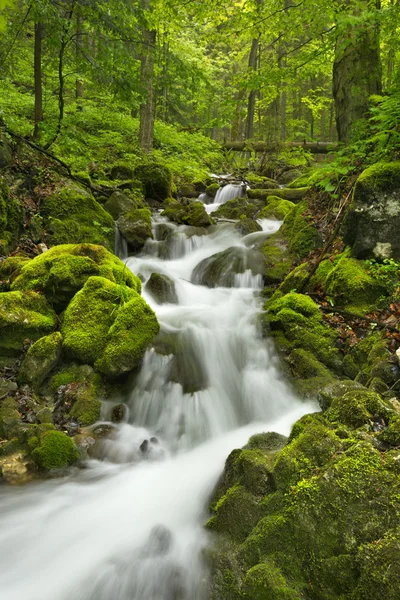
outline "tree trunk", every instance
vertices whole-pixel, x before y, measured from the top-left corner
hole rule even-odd
[[[42,47],[43,25],[39,23],[35,23],[34,36],[34,133],[33,135],[34,139],[38,140],[40,136],[39,123],[43,121],[43,100],[42,77]]]
[[[245,131],[245,138],[250,140],[253,136],[254,126],[254,119],[256,98],[257,90],[253,89],[249,92],[248,102],[247,115]],[[255,72],[257,68],[257,56],[258,52],[259,38],[254,38],[252,41],[251,51],[250,52],[248,66],[251,71]]]
[[[82,43],[82,18],[79,10],[76,19],[76,58],[78,63],[80,51],[80,47]],[[75,95],[78,105],[78,110],[82,110],[82,105],[78,102],[83,98],[84,92],[84,84],[82,78],[78,77],[76,78]]]
[[[333,93],[336,111],[336,122],[339,141],[346,143],[350,141],[352,129],[356,123],[368,115],[368,99],[373,94],[380,94],[382,90],[382,72],[379,47],[379,28],[375,22],[357,24],[356,20],[354,23],[340,28],[336,39],[335,56],[333,68]],[[346,0],[346,10],[354,16],[361,10],[380,9],[379,3],[375,0],[364,0],[361,7],[357,0]]]
[[[154,84],[155,43],[156,45],[156,30],[149,30],[146,20],[146,15],[150,10],[150,0],[142,0],[143,17],[142,36],[141,68],[140,75],[141,86],[143,98],[140,108],[140,119],[139,142],[141,148],[145,153],[149,153],[153,146],[155,111]]]

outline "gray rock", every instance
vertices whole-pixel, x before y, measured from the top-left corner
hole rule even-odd
[[[107,201],[104,206],[105,208],[113,217],[116,220],[122,215],[133,210],[135,207],[133,200],[126,195],[122,192],[116,190],[110,197]]]
[[[260,252],[240,247],[231,247],[224,251],[213,255],[205,259],[198,264],[194,270],[191,279],[192,283],[203,285],[210,287],[233,287],[235,280],[235,275],[243,273],[249,269],[253,275],[263,275],[265,267],[264,257]]]
[[[161,304],[166,303],[178,304],[178,299],[175,288],[175,284],[173,280],[167,276],[162,274],[156,273],[152,273],[145,287],[148,292]]]

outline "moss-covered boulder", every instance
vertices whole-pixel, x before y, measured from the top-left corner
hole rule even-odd
[[[184,224],[196,227],[207,227],[213,224],[213,221],[206,211],[203,204],[200,202],[194,202],[183,199],[179,202],[173,200],[169,200],[166,208],[161,214],[177,224]]]
[[[105,204],[104,207],[112,216],[115,221],[122,215],[131,211],[135,208],[135,203],[133,199],[126,194],[121,191],[115,191],[110,197]]]
[[[278,489],[269,489],[257,504],[257,495],[252,494],[244,507],[239,503],[239,491],[244,498],[245,489],[241,484],[240,474],[233,473],[228,483],[228,489],[221,489],[212,501],[210,527],[222,535],[217,544],[213,561],[212,600],[263,598],[281,598],[317,600],[372,600],[371,589],[376,597],[395,598],[399,590],[397,572],[390,564],[397,565],[399,541],[399,498],[400,482],[397,469],[389,453],[383,453],[374,448],[373,434],[346,426],[338,427],[316,414],[306,416],[294,425],[288,444],[277,454],[270,473]],[[229,509],[235,499],[238,508],[243,510],[243,519],[237,517],[242,513]],[[227,462],[225,473],[232,472],[231,464]]]
[[[156,273],[152,273],[149,279],[146,284],[145,289],[156,299],[159,304],[167,303],[178,304],[178,299],[175,288],[175,284],[173,280],[169,277],[163,274]]]
[[[110,178],[113,180],[131,180],[134,174],[134,170],[131,166],[124,163],[117,163],[112,166],[110,173]]]
[[[262,231],[262,227],[260,225],[256,220],[249,218],[241,218],[238,223],[235,224],[235,228],[241,235],[246,236],[246,235],[260,231]]]
[[[18,376],[18,380],[21,385],[26,384],[32,385],[36,387],[42,383],[57,364],[61,356],[62,342],[62,337],[60,332],[55,332],[39,339],[30,347],[22,363]]]
[[[192,274],[191,281],[196,284],[203,285],[210,287],[234,287],[237,275],[250,271],[252,275],[262,275],[264,272],[264,260],[262,254],[255,250],[242,247],[232,247],[205,259],[196,266]]]
[[[291,292],[285,295],[274,297],[266,304],[265,325],[274,337],[278,348],[286,358],[294,375],[300,379],[295,381],[298,389],[306,395],[314,395],[315,391],[327,384],[333,377],[329,369],[341,373],[342,361],[339,351],[335,346],[336,333],[323,323],[323,318],[318,306],[309,296]]]
[[[69,183],[45,199],[40,208],[40,212],[43,217],[46,231],[46,242],[50,245],[77,243],[101,244],[110,250],[114,248],[114,224],[111,215],[93,198],[89,192],[70,183]]]
[[[12,290],[35,290],[41,292],[57,310],[63,310],[77,291],[81,289],[90,276],[100,276],[120,285],[124,285],[137,291],[141,292],[141,282],[120,260],[103,247],[89,244],[70,244],[53,247],[43,254],[23,264],[11,286]]]
[[[153,239],[151,216],[151,211],[147,208],[136,208],[118,217],[117,226],[123,237],[127,240],[129,247],[135,252],[136,252],[142,249],[147,239]]]
[[[246,197],[240,197],[229,200],[221,205],[212,215],[218,218],[222,218],[234,220],[242,218],[249,218],[253,219],[259,211],[261,204],[253,202],[249,202]]]
[[[278,189],[274,188],[266,189],[249,189],[247,192],[248,197],[252,199],[265,200],[270,196],[275,196],[285,200],[291,201],[295,203],[301,201],[306,195],[309,192],[310,188],[306,187],[304,188],[298,188],[294,189],[286,188]]]
[[[160,164],[151,162],[149,163],[137,166],[134,170],[134,177],[142,183],[144,188],[145,198],[159,201],[163,201],[167,198],[171,197],[172,179],[172,175],[168,168]]]
[[[48,304],[45,297],[34,292],[11,291],[9,292],[0,293],[0,355],[5,356],[18,356],[21,352],[23,348],[25,340],[29,340],[34,341],[53,332],[57,326],[57,318],[55,313]]]
[[[285,217],[281,232],[284,237],[288,240],[288,247],[290,252],[298,258],[304,258],[313,250],[319,247],[321,243],[321,238],[317,230],[313,224],[311,218],[308,214],[308,203],[302,202],[292,210]]]
[[[79,458],[79,453],[72,439],[60,431],[49,431],[41,437],[39,445],[33,451],[31,455],[40,468],[48,470],[64,468],[76,462]]]
[[[273,196],[269,196],[267,199],[267,203],[258,215],[257,215],[259,219],[272,219],[283,220],[289,213],[295,205],[293,202],[286,200]]]
[[[390,163],[378,163],[369,167],[361,173],[354,188],[353,196],[344,225],[344,238],[346,243],[351,246],[353,255],[357,258],[363,259],[368,258],[393,258],[400,261],[400,242],[398,234],[400,223],[400,161]]]
[[[138,366],[148,345],[158,331],[159,327],[155,314],[137,292],[126,286],[117,285],[101,277],[91,277],[70,303],[65,312],[62,327],[64,349],[70,356],[88,364],[94,364],[98,370],[108,376],[118,376]]]
[[[310,284],[317,285],[324,290],[327,295],[331,296],[337,306],[344,306],[350,311],[362,314],[368,312],[375,307],[380,297],[386,295],[387,291],[383,283],[379,281],[369,274],[363,262],[350,257],[350,254],[347,249],[345,252],[335,257],[335,260],[324,260],[319,266]]]

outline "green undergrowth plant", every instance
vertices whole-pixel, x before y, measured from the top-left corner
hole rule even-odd
[[[373,259],[366,260],[364,264],[369,274],[375,278],[382,286],[386,288],[392,301],[400,301],[400,282],[399,278],[400,272],[400,264],[391,258],[387,258],[380,262]]]

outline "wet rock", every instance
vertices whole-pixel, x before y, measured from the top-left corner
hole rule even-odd
[[[165,209],[161,215],[166,217],[177,224],[184,224],[199,227],[207,227],[213,224],[213,220],[207,213],[204,207],[203,203],[183,199],[179,202],[174,200],[169,200]]]
[[[159,304],[167,303],[178,304],[178,298],[175,289],[175,284],[173,280],[166,275],[157,273],[152,273],[145,287],[146,291],[147,291],[156,299]]]
[[[157,556],[161,556],[166,555],[169,551],[171,547],[173,539],[172,534],[168,528],[162,525],[156,525],[151,531],[148,539],[143,549],[143,555],[152,557]]]
[[[152,239],[153,237],[151,222],[151,211],[147,208],[139,208],[131,211],[120,216],[117,221],[117,226],[121,234],[127,241],[130,248],[135,252],[136,252],[142,249],[147,239]]]
[[[13,381],[9,379],[3,378],[5,377],[0,377],[0,400],[12,394],[17,391],[18,388],[17,384]]]
[[[258,222],[250,218],[246,218],[244,219],[240,219],[238,223],[235,225],[235,229],[244,236],[248,235],[248,234],[257,232],[262,231],[262,228]]]
[[[119,423],[123,421],[125,421],[127,414],[127,409],[126,405],[121,403],[122,404],[118,404],[112,408],[110,417],[112,422],[115,423]]]
[[[134,209],[135,205],[134,201],[128,196],[122,192],[116,190],[110,197],[107,201],[104,206],[106,210],[110,213],[115,221],[122,215]]]
[[[261,253],[256,251],[241,247],[231,247],[224,251],[213,255],[205,259],[198,264],[194,270],[190,281],[194,283],[211,287],[230,287],[234,286],[236,274],[244,273],[246,270],[250,270],[253,275],[262,275],[264,272],[264,259]]]

